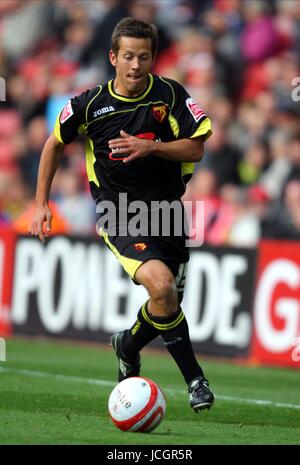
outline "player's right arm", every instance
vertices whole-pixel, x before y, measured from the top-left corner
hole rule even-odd
[[[39,168],[36,192],[36,206],[29,229],[29,233],[39,237],[42,242],[51,230],[51,226],[52,214],[48,204],[51,185],[59,163],[65,145],[71,143],[78,135],[79,128],[85,121],[85,108],[91,98],[99,91],[99,86],[92,91],[86,91],[79,95],[69,100],[56,119],[54,130],[47,140],[42,151]]]
[[[48,204],[51,185],[55,174],[59,164],[60,159],[64,149],[64,144],[56,138],[55,134],[51,134],[47,140],[42,151],[39,167],[36,194],[36,204],[34,213],[29,228],[29,233],[35,236],[38,236],[43,243],[45,237],[51,230],[52,214]]]

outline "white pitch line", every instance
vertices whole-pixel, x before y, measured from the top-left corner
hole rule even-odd
[[[0,373],[9,373],[18,374],[24,376],[42,378],[50,378],[70,382],[77,382],[87,384],[102,386],[109,386],[111,387],[116,385],[116,382],[107,380],[101,380],[90,378],[83,378],[70,375],[65,375],[47,372],[35,371],[23,369],[9,368],[0,366]],[[233,402],[249,404],[260,406],[269,406],[281,408],[294,409],[300,410],[300,405],[294,404],[277,402],[268,400],[264,400],[244,398],[231,396],[217,395],[215,397],[220,400],[223,400]],[[178,390],[168,388],[164,388],[163,391],[170,394],[186,394],[186,391],[178,389]]]

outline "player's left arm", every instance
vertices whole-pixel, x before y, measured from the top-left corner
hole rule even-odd
[[[202,136],[200,136],[193,138],[187,138],[169,142],[161,142],[143,139],[128,134],[124,131],[120,131],[120,136],[122,137],[109,141],[109,146],[112,151],[116,151],[119,155],[124,154],[129,155],[123,161],[123,163],[128,163],[136,159],[144,157],[149,155],[153,155],[170,160],[184,162],[196,162],[202,159],[204,151],[204,144]]]
[[[124,131],[119,132],[121,137],[109,141],[109,146],[112,152],[117,152],[117,155],[124,155],[123,163],[127,163],[146,156],[152,155],[178,162],[197,162],[202,159],[204,151],[204,142],[212,133],[210,120],[205,113],[200,107],[196,101],[194,101],[182,86],[174,81],[168,80],[169,84],[173,89],[174,100],[170,105],[171,111],[169,116],[170,126],[174,134],[174,140],[169,142],[162,142],[139,138],[129,134]]]
[[[170,142],[157,142],[153,141],[152,150],[152,154],[156,156],[170,160],[184,162],[196,162],[201,161],[204,153],[204,142],[202,136],[194,138],[187,138]]]

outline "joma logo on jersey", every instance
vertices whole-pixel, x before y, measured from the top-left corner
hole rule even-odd
[[[114,111],[115,111],[115,108],[112,106],[107,106],[109,107],[104,107],[100,109],[93,112],[93,117],[96,117],[109,112]]]
[[[167,110],[166,105],[159,105],[157,106],[153,106],[151,110],[152,114],[155,117],[153,118],[157,119],[161,124],[167,115]]]

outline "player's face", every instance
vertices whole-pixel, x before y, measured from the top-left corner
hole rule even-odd
[[[119,50],[116,55],[111,49],[110,54],[110,60],[116,71],[116,78],[114,82],[114,91],[121,95],[131,97],[135,97],[143,93],[147,86],[148,80],[148,74],[151,70],[153,64],[153,60],[151,46],[151,39],[125,37],[121,37],[119,43]]]

